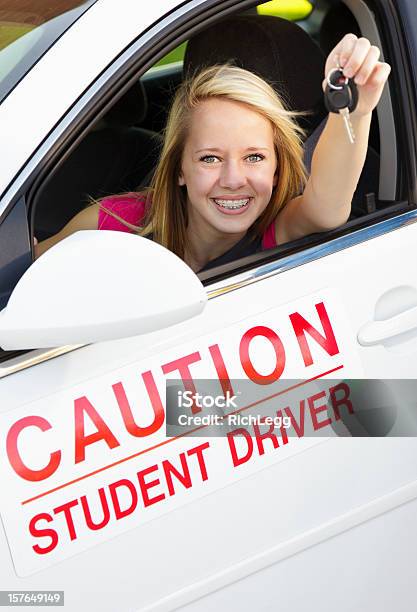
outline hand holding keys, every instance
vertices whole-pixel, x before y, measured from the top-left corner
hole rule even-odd
[[[367,38],[358,38],[353,34],[346,34],[328,56],[325,68],[326,77],[323,83],[323,88],[325,92],[325,104],[328,111],[342,116],[350,142],[354,142],[353,128],[350,119],[350,114],[355,111],[355,117],[370,115],[377,104],[380,98],[391,69],[389,64],[379,61],[380,52],[379,48],[371,44]]]

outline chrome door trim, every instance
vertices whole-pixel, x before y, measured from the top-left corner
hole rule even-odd
[[[417,222],[417,208],[408,212],[368,227],[305,250],[294,255],[288,256],[271,263],[257,267],[251,271],[234,277],[232,282],[228,279],[221,281],[207,291],[209,300],[264,279],[273,276],[348,248]],[[22,370],[44,362],[56,357],[73,351],[87,345],[71,345],[50,349],[31,351],[13,359],[0,366],[0,378],[16,373]]]
[[[36,349],[14,358],[0,365],[0,379],[9,375],[39,364],[59,356],[73,351],[86,345],[67,345],[67,346],[45,349]]]
[[[327,242],[277,260],[271,263],[262,265],[249,272],[236,276],[231,284],[228,278],[215,284],[208,291],[208,298],[211,299],[266,278],[314,261],[321,258],[378,237],[395,230],[417,222],[417,208],[389,219],[380,222],[368,227],[354,231],[350,234],[336,238]]]

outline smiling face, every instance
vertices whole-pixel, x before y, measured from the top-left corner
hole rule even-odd
[[[270,201],[273,187],[276,183],[276,172],[277,162],[274,145],[272,124],[267,119],[244,104],[220,98],[213,98],[201,102],[192,113],[190,126],[183,151],[179,184],[186,187],[189,219],[189,230],[197,235],[218,239],[224,236],[240,238],[263,212]]]

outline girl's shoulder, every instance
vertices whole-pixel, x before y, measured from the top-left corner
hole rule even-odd
[[[98,225],[97,229],[102,230],[112,230],[128,232],[133,232],[142,224],[146,211],[146,198],[144,194],[136,193],[128,193],[123,195],[106,197],[99,202]]]

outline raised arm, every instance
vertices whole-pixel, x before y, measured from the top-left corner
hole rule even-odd
[[[359,97],[357,108],[350,116],[355,135],[355,143],[351,144],[348,138],[342,117],[331,112],[315,149],[312,160],[311,174],[303,194],[289,202],[278,216],[276,229],[277,239],[280,244],[312,233],[332,229],[345,223],[350,215],[352,198],[358,182],[366,156],[372,112],[379,100],[391,69],[389,65],[378,61],[380,50],[363,37],[359,39],[353,34],[347,34],[329,54],[325,68],[325,76],[340,64],[346,77],[353,78],[358,87]]]
[[[35,244],[34,248],[35,258],[37,258],[50,248],[60,241],[74,233],[81,230],[97,229],[98,223],[99,204],[94,204],[89,206],[81,211],[70,220],[58,233],[43,241]]]

